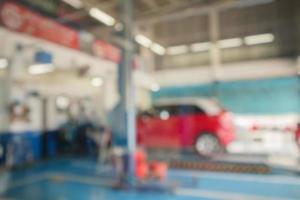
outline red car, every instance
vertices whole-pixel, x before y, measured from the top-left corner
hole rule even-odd
[[[195,148],[200,154],[209,155],[222,152],[226,147],[229,144],[235,139],[235,131],[232,114],[219,106],[215,101],[208,99],[186,99],[182,100],[162,101],[158,103],[151,109],[139,115],[137,124],[138,128],[138,143],[149,148],[171,148],[175,149],[190,148]]]

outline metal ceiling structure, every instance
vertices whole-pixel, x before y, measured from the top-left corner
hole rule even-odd
[[[243,60],[256,59],[285,56],[294,56],[298,55],[299,27],[299,18],[300,4],[298,0],[134,0],[134,16],[136,24],[136,33],[140,33],[166,48],[181,45],[191,45],[199,43],[216,42],[227,39],[238,38],[242,40],[248,36],[260,34],[271,34],[275,38],[273,42],[269,44],[254,46],[241,45],[237,48],[221,49],[220,62],[231,62]],[[97,8],[111,16],[119,22],[121,18],[118,4],[118,0],[75,0],[82,2],[82,7],[76,9],[65,2],[74,0],[50,0],[46,2],[49,2],[58,7],[50,14],[62,23],[68,24],[90,32],[98,37],[106,40],[113,41],[112,37],[116,31],[114,27],[109,27],[90,17],[88,12],[90,8]],[[190,50],[179,55],[172,55],[156,56],[156,69],[178,67],[189,67],[207,65],[212,62],[206,51],[193,52]],[[212,11],[217,11],[217,34],[212,36],[210,15]],[[44,12],[50,6],[41,6],[43,1],[31,0],[21,0],[24,2]]]

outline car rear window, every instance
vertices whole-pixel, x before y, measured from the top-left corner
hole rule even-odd
[[[205,114],[205,111],[201,108],[197,106],[193,105],[181,105],[179,106],[180,110],[180,114],[184,115],[193,114]]]
[[[168,112],[170,115],[178,115],[180,112],[180,110],[178,106],[176,105],[169,105],[167,106],[158,106],[154,107],[154,108],[156,115],[160,115],[161,112],[164,111]]]
[[[162,112],[166,112],[170,115],[183,115],[194,114],[198,114],[202,113],[205,114],[205,111],[201,108],[197,106],[193,105],[189,105],[185,104],[183,105],[173,105],[155,106],[152,111],[152,112],[155,116],[159,116],[161,113]]]

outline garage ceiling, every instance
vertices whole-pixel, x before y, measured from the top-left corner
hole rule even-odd
[[[260,53],[250,53],[256,50],[247,48],[243,46],[234,50],[225,51],[222,57],[224,62],[238,61],[246,59],[258,59],[266,57],[291,56],[295,56],[298,52],[298,41],[300,18],[299,14],[300,8],[298,0],[134,0],[135,7],[134,14],[138,32],[143,34],[165,47],[181,45],[190,45],[194,43],[205,42],[210,42],[208,10],[213,6],[219,8],[220,39],[241,38],[250,35],[269,33],[274,34],[275,38],[274,44],[261,47],[257,49]],[[113,16],[118,22],[120,18],[118,4],[118,0],[81,0],[85,7],[77,10],[71,6],[64,0],[51,0],[47,1],[31,0],[20,0],[24,3],[39,11],[46,13],[50,16],[61,22],[77,28],[86,30],[103,39],[110,40],[115,30],[100,23],[88,15],[88,9],[92,7],[96,7],[108,14]],[[164,56],[158,59],[157,68],[194,66],[209,64],[208,55],[201,53],[197,54],[187,53],[186,55],[174,56]],[[178,58],[181,62],[180,66],[176,66]]]
[[[119,13],[118,2],[120,0],[80,0],[86,9],[75,9],[63,0],[50,0],[46,1],[34,0],[19,0],[24,4],[28,5],[36,10],[48,15],[54,18],[60,22],[78,28],[91,31],[100,37],[103,37],[101,32],[106,32],[107,27],[92,18],[88,14],[88,9],[92,7],[96,7],[117,19],[120,19]],[[156,27],[157,22],[157,18],[163,17],[172,14],[184,12],[190,8],[197,7],[204,7],[215,4],[219,2],[233,2],[237,0],[134,0],[135,7],[134,12],[135,19],[140,29],[151,29]],[[172,20],[173,23],[185,23],[180,19],[175,21]],[[172,23],[168,25],[167,21],[167,27],[173,27]]]

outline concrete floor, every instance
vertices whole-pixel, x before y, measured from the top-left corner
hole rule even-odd
[[[29,168],[2,174],[1,187],[6,186],[4,192],[1,197],[10,199],[35,200],[94,200],[98,199],[117,200],[136,200],[134,199],[153,200],[191,200],[195,199],[212,200],[222,199],[239,200],[253,200],[257,199],[266,200],[295,200],[300,199],[300,177],[293,175],[277,175],[275,174],[269,175],[232,174],[226,173],[206,172],[177,170],[171,170],[168,177],[168,182],[177,185],[172,194],[152,191],[136,191],[116,190],[103,186],[108,179],[103,174],[99,175],[94,161],[78,159],[67,159],[46,163],[36,165]],[[109,171],[104,173],[108,175]]]

